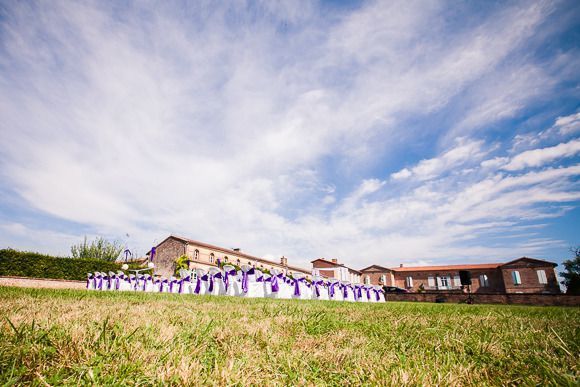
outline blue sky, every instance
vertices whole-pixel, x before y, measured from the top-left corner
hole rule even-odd
[[[308,265],[316,257],[336,258],[352,266],[506,261],[525,255],[559,262],[570,257],[569,247],[580,244],[580,86],[580,6],[576,1],[468,2],[411,1],[363,2],[254,1],[250,2],[4,2],[0,8],[0,246],[65,255],[85,235],[118,239],[140,254],[172,233],[275,259],[286,254],[294,264]]]

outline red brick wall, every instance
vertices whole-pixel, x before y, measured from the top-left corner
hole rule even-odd
[[[363,271],[361,277],[361,282],[365,284],[365,279],[367,275],[368,277],[369,275],[371,284],[376,285],[396,286],[392,283],[391,282],[391,272],[389,271],[369,270],[367,271]],[[385,275],[386,280],[386,284],[381,284],[381,276]]]
[[[472,295],[474,304],[516,304],[546,306],[580,306],[580,296],[575,295],[557,294],[490,294],[478,293]],[[386,294],[387,301],[404,301],[427,302],[434,302],[438,301],[448,303],[464,303],[467,299],[468,295],[458,292],[427,292],[423,293]]]
[[[155,266],[155,274],[165,276],[169,276],[173,275],[175,267],[175,259],[186,253],[186,246],[184,242],[172,238],[168,238],[157,247],[154,259]]]
[[[541,266],[525,261],[519,261],[514,264],[504,267],[501,270],[506,289],[506,293],[560,293],[560,290],[553,266]],[[537,272],[539,270],[544,270],[547,278],[547,284],[540,284]],[[515,285],[513,280],[512,273],[517,270],[520,273],[521,285]]]
[[[451,277],[451,286],[455,289],[456,287],[454,278],[459,275],[459,270],[437,271],[395,271],[395,286],[402,288],[406,288],[406,278],[410,275],[413,279],[413,287],[408,290],[415,292],[417,291],[422,283],[426,291],[435,291],[438,289],[429,287],[428,277],[447,276]],[[497,269],[482,269],[478,270],[469,270],[471,274],[472,282],[471,288],[473,293],[479,292],[490,293],[503,293],[504,289],[502,273]],[[489,286],[487,287],[481,287],[480,278],[483,274],[487,275]]]

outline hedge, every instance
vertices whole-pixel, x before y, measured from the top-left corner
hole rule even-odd
[[[23,252],[12,249],[0,249],[0,276],[14,276],[57,279],[78,280],[85,280],[88,272],[101,272],[118,271],[123,263],[105,261],[94,259],[81,259],[57,257],[31,252]]]

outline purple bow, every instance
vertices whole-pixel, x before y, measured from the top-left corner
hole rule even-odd
[[[329,298],[334,298],[335,291],[335,287],[339,286],[339,284],[338,282],[334,282],[334,283],[329,284]]]
[[[300,282],[304,282],[306,280],[303,278],[295,279],[294,277],[293,281],[294,285],[294,296],[299,296],[301,295],[300,288]]]
[[[235,276],[236,274],[235,268],[229,271],[230,272],[226,271],[224,273],[224,277],[223,279],[226,292],[228,291],[230,281],[229,277],[231,276]]]
[[[210,294],[213,293],[214,285],[214,280],[215,278],[220,279],[222,279],[222,276],[219,272],[215,274],[210,274],[208,275],[209,279],[209,289],[208,289]]]
[[[178,291],[181,295],[183,288],[183,283],[186,282],[190,281],[190,277],[189,276],[185,278],[182,278],[179,282],[179,287]]]
[[[316,294],[316,295],[319,299],[320,295],[319,286],[322,285],[324,285],[324,282],[321,280],[317,281],[313,281],[312,284],[314,287]]]
[[[370,289],[371,291],[370,287],[366,287],[365,289],[366,291],[367,299],[370,300],[371,300]]]
[[[279,284],[278,280],[280,279],[284,280],[284,277],[282,273],[278,273],[280,274],[275,275],[270,278],[271,284],[272,292],[278,292],[279,290]]]
[[[253,274],[255,273],[255,269],[253,268],[249,269],[251,270],[245,271],[242,270],[242,289],[244,293],[247,293],[248,291],[248,276]]]
[[[90,281],[94,279],[94,278],[93,274],[89,273],[87,275],[86,286],[87,290],[88,289],[90,285]]]
[[[199,294],[201,290],[201,282],[202,280],[207,281],[207,275],[201,276],[198,275],[197,278],[196,287],[194,291],[195,294]]]

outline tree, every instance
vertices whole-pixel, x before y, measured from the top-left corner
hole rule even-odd
[[[111,242],[103,238],[99,237],[89,243],[87,242],[87,238],[85,235],[84,242],[71,246],[71,253],[73,258],[92,258],[107,261],[116,261],[123,251],[123,247],[119,242],[115,241]]]
[[[577,295],[580,294],[580,246],[575,247],[571,249],[571,250],[575,257],[569,260],[564,261],[563,264],[566,271],[559,274],[565,279],[561,283],[567,287],[566,294],[573,294]]]

